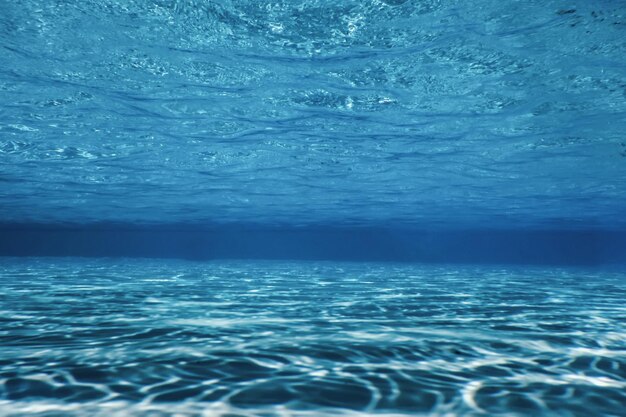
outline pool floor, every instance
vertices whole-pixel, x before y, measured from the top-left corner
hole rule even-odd
[[[626,416],[626,274],[615,271],[593,271],[584,269],[366,263],[242,261],[198,262],[159,260],[52,258],[0,258],[0,416],[317,416],[321,415],[362,416]]]

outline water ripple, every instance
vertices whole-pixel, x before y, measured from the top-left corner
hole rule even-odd
[[[626,407],[626,309],[622,306],[626,290],[623,273],[576,270],[316,263],[140,261],[30,260],[5,259],[2,263],[0,302],[0,416],[172,415],[193,416],[306,416],[310,415],[383,416],[517,415],[548,416],[620,415]]]
[[[626,194],[623,136],[626,109],[623,6],[614,1],[566,8],[556,2],[545,3],[406,1],[345,1],[307,0],[296,5],[285,1],[125,1],[96,0],[78,4],[30,0],[4,7],[0,22],[3,63],[0,73],[0,175],[2,183],[0,217],[6,222],[139,222],[143,223],[254,222],[313,224],[349,221],[360,224],[382,222],[511,225],[540,226],[565,222],[607,227],[625,226]]]

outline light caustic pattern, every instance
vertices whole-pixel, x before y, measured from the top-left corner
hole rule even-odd
[[[94,0],[76,2],[27,0],[0,2],[0,212],[2,221],[69,222],[111,221],[152,223],[173,222],[240,222],[299,223],[350,222],[445,223],[544,226],[558,222],[606,227],[626,226],[626,143],[626,9],[623,0],[571,1],[308,0],[304,1]]]
[[[192,263],[183,261],[44,259],[2,260],[0,276],[0,417],[102,416],[364,416],[622,416],[626,411],[626,278],[623,273],[560,269],[525,269],[489,267],[444,267],[388,264],[237,262]]]

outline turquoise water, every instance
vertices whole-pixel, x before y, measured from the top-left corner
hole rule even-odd
[[[626,417],[626,44],[626,3],[622,0],[447,0],[0,0],[0,417],[159,417],[418,416]]]
[[[624,416],[626,408],[626,284],[624,273],[561,268],[422,266],[408,264],[242,261],[199,262],[116,259],[102,260],[38,258],[4,259],[0,265],[0,416],[336,416]]]
[[[626,144],[626,10],[623,1],[441,1],[437,0],[381,1],[114,0],[66,1],[0,1],[0,200],[0,219],[6,222],[110,222],[145,223],[250,222],[298,224],[341,223],[365,224],[378,223],[551,227],[626,227]]]

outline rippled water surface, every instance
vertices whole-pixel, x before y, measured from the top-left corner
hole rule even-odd
[[[318,416],[322,415],[441,416],[626,416],[626,274],[614,272],[589,272],[571,269],[521,269],[513,267],[456,267],[388,264],[239,262],[199,263],[155,260],[3,259],[0,265],[0,416]]]
[[[625,227],[626,187],[626,3],[621,0],[582,1],[290,0],[91,0],[87,1],[7,0],[0,2],[0,215],[1,221],[36,222],[244,222],[315,223],[324,222],[473,223],[542,225],[560,223]]]

